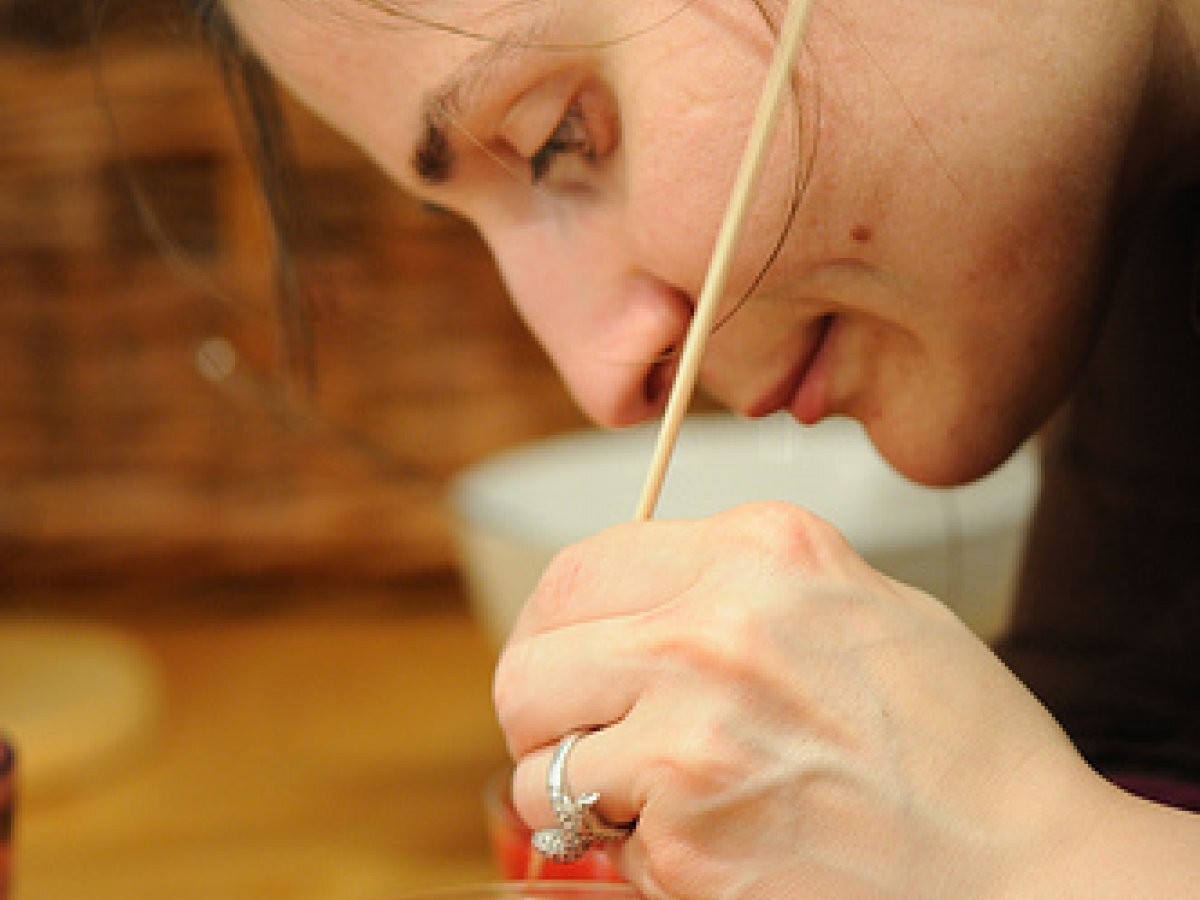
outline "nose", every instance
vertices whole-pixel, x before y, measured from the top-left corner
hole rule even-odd
[[[552,360],[574,398],[586,414],[603,427],[619,427],[634,424],[662,412],[675,371],[675,349],[682,345],[693,312],[689,296],[637,265],[636,257],[615,231],[598,228],[564,234],[556,227],[514,226],[486,235],[517,310]]]

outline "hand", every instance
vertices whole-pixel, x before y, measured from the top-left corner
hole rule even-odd
[[[751,504],[708,519],[622,525],[562,552],[548,569],[517,623],[495,674],[497,710],[515,761],[514,802],[534,828],[553,824],[544,783],[552,747],[570,730],[591,729],[569,757],[572,789],[600,792],[599,812],[610,822],[637,822],[633,836],[613,852],[626,875],[648,896],[819,898],[1001,896],[1040,868],[1053,849],[1066,847],[1108,793],[1048,714],[978,639],[936,600],[870,569],[828,524],[790,505]]]

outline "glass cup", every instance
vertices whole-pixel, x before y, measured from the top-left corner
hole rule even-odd
[[[403,896],[400,900],[636,900],[641,897],[630,885],[608,882],[565,881],[561,882],[543,881],[532,882],[526,881],[437,889]]]
[[[484,806],[493,862],[501,879],[519,882],[572,881],[620,883],[624,880],[603,848],[593,848],[575,863],[558,863],[545,859],[530,846],[531,831],[515,811],[510,796],[511,770],[503,770],[490,778],[484,792]],[[517,895],[479,895],[484,896],[527,896]],[[553,895],[531,894],[536,897]],[[592,896],[587,894],[569,896]]]

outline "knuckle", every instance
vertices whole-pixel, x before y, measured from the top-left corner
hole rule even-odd
[[[766,602],[757,602],[752,598],[739,597],[738,602],[726,602],[721,598],[705,606],[702,614],[683,618],[670,608],[658,616],[645,616],[641,632],[642,656],[655,660],[674,677],[689,679],[719,677],[727,682],[737,682],[750,678],[765,648],[771,645],[771,613]]]
[[[848,546],[842,536],[830,523],[806,509],[783,501],[760,501],[739,506],[729,513],[733,521],[733,533],[747,551],[752,552],[772,565],[785,568],[822,569],[834,563],[847,552]]]
[[[740,763],[742,752],[733,739],[726,723],[721,719],[710,719],[699,723],[681,738],[677,755],[661,764],[661,780],[680,796],[719,797],[743,781],[747,773]]]
[[[584,553],[578,545],[570,545],[557,551],[543,571],[526,605],[526,615],[534,617],[538,622],[553,623],[567,606],[579,583],[584,567]]]

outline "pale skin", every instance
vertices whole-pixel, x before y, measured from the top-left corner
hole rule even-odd
[[[618,855],[628,877],[650,897],[1200,897],[1200,826],[1194,817],[1128,797],[1093,773],[1039,702],[936,600],[873,572],[824,524],[793,507],[751,505],[702,521],[623,525],[568,550],[552,565],[519,620],[496,674],[496,704],[516,763],[515,803],[534,826],[550,822],[543,783],[551,747],[570,729],[593,729],[571,756],[571,781],[601,793],[605,817],[639,824]],[[700,379],[709,394],[747,416],[785,408],[806,423],[839,413],[861,419],[879,450],[902,472],[923,483],[954,484],[990,470],[1039,427],[1075,383],[1105,309],[1096,290],[1123,211],[1197,129],[1195,4],[1149,0],[850,0],[815,5],[791,120],[781,128],[734,276],[729,309],[769,255],[783,225],[798,161],[813,160],[794,226],[758,292],[712,336]],[[510,49],[388,17],[353,0],[229,0],[239,31],[290,91],[359,145],[408,191],[470,218],[491,247],[516,303],[583,408],[603,425],[627,425],[662,411],[672,357],[683,338],[773,43],[753,3],[699,0],[645,35],[609,43],[677,10],[672,0],[503,4],[490,0],[417,4],[420,15],[484,34],[576,49]],[[483,51],[486,75],[447,95],[444,85]],[[543,148],[554,134],[566,150],[548,157]]]

